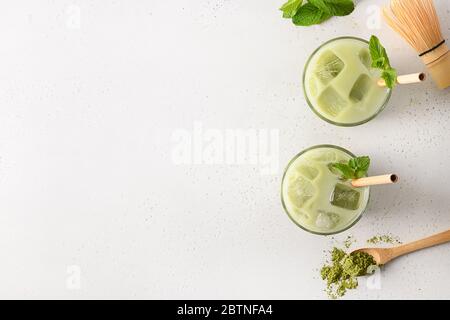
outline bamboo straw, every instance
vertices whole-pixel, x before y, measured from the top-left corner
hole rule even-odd
[[[398,76],[396,80],[397,84],[408,84],[419,83],[425,81],[426,77],[425,73],[413,73],[415,74],[410,74]],[[386,85],[385,80],[383,79],[379,79],[377,83],[379,87],[385,87]]]
[[[364,187],[376,185],[391,184],[398,182],[399,178],[396,174],[389,174],[385,175],[369,177],[358,179],[356,179],[352,180],[351,185],[354,187]]]

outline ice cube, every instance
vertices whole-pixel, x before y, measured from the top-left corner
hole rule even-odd
[[[321,109],[326,113],[333,117],[337,116],[347,107],[347,103],[339,94],[334,88],[329,87],[321,93],[318,99],[319,104],[318,104]]]
[[[337,213],[322,211],[324,210],[319,210],[319,213],[316,219],[316,226],[321,229],[326,229],[328,230],[334,228],[338,223],[340,219],[340,217]]]
[[[316,97],[318,93],[317,77],[311,77],[309,81],[309,91],[313,97]]]
[[[315,156],[313,159],[316,161],[324,162],[328,164],[328,163],[335,162],[337,157],[335,152],[330,150],[331,151],[321,151],[319,155]]]
[[[331,197],[331,204],[338,207],[350,210],[356,210],[359,206],[360,192],[350,187],[340,183],[338,183],[335,188]]]
[[[371,86],[371,82],[370,78],[366,74],[362,74],[357,80],[353,86],[351,91],[350,94],[350,99],[355,103],[363,100],[365,96],[368,92],[369,91]]]
[[[369,70],[371,69],[371,64],[372,62],[369,51],[368,49],[362,49],[359,53],[359,57],[362,64]]]
[[[291,181],[289,186],[288,193],[289,198],[292,203],[299,208],[302,208],[315,194],[315,190],[313,186],[310,181],[305,178],[299,175],[295,180]]]
[[[308,179],[312,181],[313,180],[316,178],[319,172],[316,168],[305,165],[301,165],[298,169],[299,173]]]
[[[327,84],[333,79],[338,76],[341,71],[343,70],[345,65],[343,61],[332,52],[330,51],[326,51],[318,58],[315,73],[320,80],[325,84]]]
[[[300,210],[297,210],[295,211],[300,219],[307,220],[311,219],[310,218],[309,214],[307,214],[304,210],[303,212],[300,208]]]

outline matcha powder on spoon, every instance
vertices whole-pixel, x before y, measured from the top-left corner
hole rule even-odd
[[[351,254],[347,254],[341,249],[335,247],[331,252],[331,260],[329,264],[325,265],[321,268],[321,278],[327,282],[327,287],[326,291],[330,298],[335,299],[344,295],[348,290],[357,288],[358,284],[357,277],[367,275],[369,267],[376,266],[376,263],[371,255],[363,252],[359,252]]]

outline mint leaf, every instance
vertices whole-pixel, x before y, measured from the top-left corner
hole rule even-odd
[[[306,3],[302,0],[288,0],[280,9],[283,13],[283,18],[292,18],[293,24],[300,26],[309,26],[322,23],[333,16],[344,16],[353,12],[355,6],[353,0],[310,0]]]
[[[283,13],[283,18],[293,18],[298,11],[303,2],[303,0],[290,0],[284,4],[280,9]]]
[[[324,0],[308,0],[309,3],[313,5],[317,8],[331,15],[332,14],[330,9],[329,8],[326,4]]]
[[[309,26],[321,23],[330,18],[331,16],[315,6],[308,2],[302,6],[300,8],[292,20],[295,25],[300,26]]]
[[[354,11],[355,7],[353,0],[325,0],[325,1],[330,8],[334,16],[345,16],[350,14]]]
[[[379,40],[376,36],[372,35],[370,39],[369,45],[369,49],[372,60],[372,67],[375,68],[382,68],[384,69],[390,67],[390,62],[385,49],[381,44]]]
[[[390,68],[383,71],[381,76],[385,81],[386,85],[388,88],[392,88],[396,85],[397,81],[397,72],[395,69],[391,68]]]
[[[351,0],[309,0],[309,2],[326,13],[333,16],[343,16],[348,15],[353,12],[355,7],[353,1]]]
[[[348,161],[348,166],[354,170],[358,169],[357,168],[356,158],[353,158]]]
[[[355,178],[357,179],[364,178],[362,177],[366,176],[366,171],[361,170],[357,170],[355,174]]]
[[[370,158],[367,156],[361,156],[363,157],[358,157],[351,159],[354,160],[356,164],[356,168],[359,170],[362,170],[367,172],[369,168],[370,164]]]
[[[381,44],[379,40],[376,36],[372,35],[370,39],[369,45],[369,49],[372,61],[372,68],[383,70],[381,76],[385,81],[387,87],[391,89],[395,87],[397,77],[397,73],[395,69],[391,67],[389,58],[385,49]]]
[[[386,60],[384,57],[380,57],[375,60],[372,60],[372,68],[383,69],[384,69],[386,65],[387,65]]]
[[[341,178],[345,180],[352,179],[358,179],[366,176],[370,165],[370,158],[366,156],[361,157],[356,157],[349,160],[348,163],[333,163],[329,164],[329,168],[331,172],[340,174]]]
[[[346,179],[344,180],[351,179],[352,179],[355,174],[355,172],[348,164],[342,163],[333,163],[331,167],[337,170],[341,173],[341,178]]]

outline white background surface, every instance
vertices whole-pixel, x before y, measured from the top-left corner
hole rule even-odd
[[[391,62],[402,73],[421,71],[423,67],[413,50],[382,22],[381,29],[368,29],[369,6],[387,1],[360,0],[354,14],[309,28],[294,27],[277,9],[284,1],[226,0],[161,1],[157,0],[74,1],[3,1],[0,10],[0,298],[258,298],[274,299],[327,298],[317,271],[332,243],[331,238],[310,235],[293,225],[281,208],[279,192],[282,172],[288,161],[301,150],[314,144],[333,143],[373,158],[372,175],[395,171],[402,179],[398,185],[373,189],[369,210],[357,225],[336,239],[352,234],[362,243],[373,235],[391,232],[406,242],[450,228],[450,138],[449,90],[439,92],[431,83],[397,88],[388,107],[376,120],[357,128],[337,128],[322,121],[307,108],[301,89],[301,72],[306,59],[315,48],[332,37],[347,35],[365,37],[377,34],[390,52]],[[174,132],[182,128],[192,133],[196,120],[206,129],[279,129],[278,171],[264,176],[257,165],[176,165],[172,157]],[[444,245],[401,258],[386,267],[382,273],[382,290],[368,290],[363,279],[360,289],[349,294],[348,298],[427,298],[450,298],[450,245]],[[450,36],[449,1],[436,0],[445,38]],[[80,270],[80,288],[71,285],[75,271]]]

